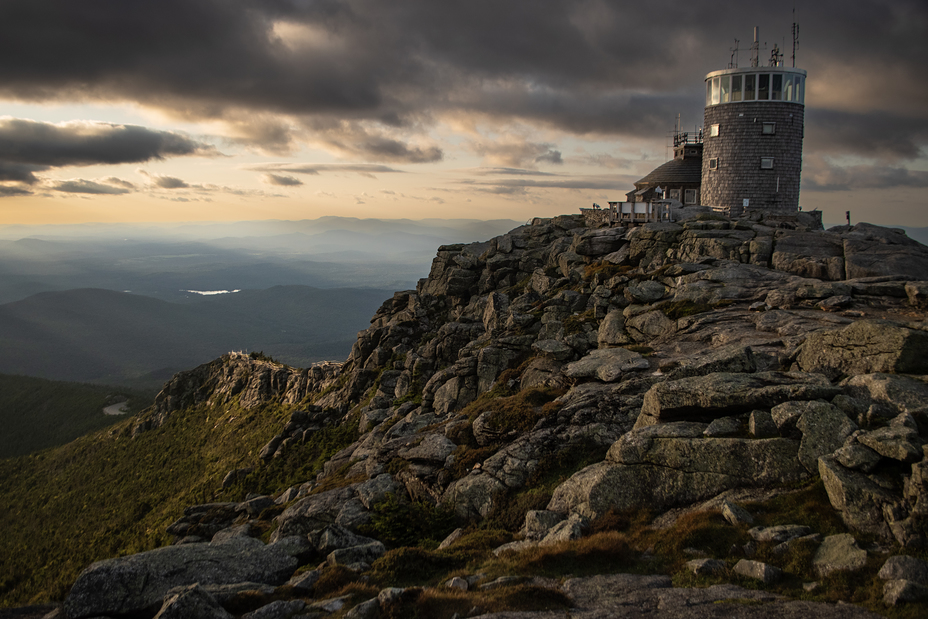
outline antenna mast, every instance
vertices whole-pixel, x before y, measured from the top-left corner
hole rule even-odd
[[[751,47],[751,67],[758,67],[759,61],[759,47],[758,32],[758,28],[756,25],[754,28],[754,41]]]
[[[797,67],[796,66],[796,51],[798,46],[799,40],[799,26],[796,20],[795,15],[795,6],[793,9],[792,39],[793,37],[792,64],[793,68]]]
[[[729,50],[732,52],[728,68],[738,68],[738,59],[739,45],[740,41],[736,37],[734,47]]]

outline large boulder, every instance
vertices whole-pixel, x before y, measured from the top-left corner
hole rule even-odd
[[[799,451],[799,459],[809,472],[815,474],[818,470],[818,457],[831,454],[844,445],[845,439],[858,429],[857,424],[850,420],[845,413],[833,405],[826,402],[812,401],[808,402],[794,403],[803,411],[796,424],[797,429],[803,433]]]
[[[892,539],[891,531],[884,518],[884,506],[891,506],[897,500],[890,492],[862,473],[843,467],[834,456],[824,456],[819,459],[819,473],[824,485],[832,507],[839,511],[843,521],[852,529],[887,539]]]
[[[605,348],[594,350],[580,360],[567,364],[563,369],[564,374],[571,378],[596,378],[605,382],[614,382],[624,374],[631,371],[648,369],[650,363],[638,353],[624,348]]]
[[[197,584],[193,584],[187,587],[183,587],[172,590],[165,599],[163,604],[155,619],[188,619],[192,617],[199,619],[232,619],[232,615],[218,604],[216,598]]]
[[[652,340],[672,334],[676,329],[676,325],[674,321],[669,318],[660,310],[654,310],[631,316],[626,318],[625,325],[626,330],[633,339],[638,342],[648,342]]]
[[[802,345],[796,363],[802,371],[822,373],[832,379],[855,374],[886,373],[928,374],[928,333],[908,328],[900,324],[878,320],[859,320],[840,330],[811,333]]]
[[[856,541],[850,534],[839,534],[826,537],[813,557],[812,565],[818,575],[823,578],[834,572],[843,571],[853,571],[865,567],[867,562],[867,553],[857,545]]]
[[[682,359],[677,367],[672,369],[671,378],[678,379],[693,376],[705,375],[718,372],[751,373],[757,369],[756,363],[751,347],[740,344],[731,344],[722,347],[709,349]]]
[[[612,347],[632,343],[630,338],[625,329],[625,318],[622,310],[611,310],[605,317],[600,324],[597,335],[598,344],[601,348]]]
[[[756,409],[769,409],[778,404],[792,400],[829,399],[840,393],[840,389],[831,385],[822,375],[790,372],[760,372],[751,374],[718,372],[703,376],[689,377],[656,384],[645,395],[641,412],[635,428],[671,421],[682,420],[705,421],[720,417],[750,412]]]
[[[899,276],[909,280],[920,280],[928,270],[928,248],[907,237],[903,230],[880,227],[865,223],[861,223],[842,231],[846,273],[847,279],[882,276]]]
[[[561,514],[577,513],[590,518],[596,518],[612,508],[619,510],[648,506],[656,510],[692,503],[711,497],[731,488],[780,484],[798,480],[808,475],[797,458],[798,442],[781,438],[768,439],[710,438],[704,436],[705,424],[679,422],[633,430],[620,438],[609,450],[606,461],[588,467],[575,474],[556,489],[547,509]]]
[[[872,405],[880,416],[891,418],[903,413],[928,415],[928,384],[921,378],[881,373],[854,375],[842,381],[841,385],[847,394]]]
[[[845,280],[844,242],[839,236],[819,231],[808,232],[780,231],[775,236],[771,267],[803,277],[825,280]]]
[[[272,535],[271,542],[293,535],[305,535],[335,522],[344,504],[356,496],[355,490],[350,487],[346,487],[323,492],[305,497],[289,506],[278,518],[279,525]]]
[[[575,237],[572,249],[575,253],[581,256],[594,257],[604,256],[618,250],[624,243],[625,230],[621,228],[607,228],[591,230]]]
[[[476,469],[466,476],[456,481],[449,486],[442,497],[442,503],[452,509],[458,517],[464,520],[478,520],[486,517],[497,507],[500,497],[507,489],[505,485],[494,477],[485,473],[480,469]]]
[[[64,603],[64,611],[70,619],[108,615],[154,614],[172,588],[193,585],[230,584],[248,581],[272,585],[280,585],[286,582],[298,565],[296,559],[253,538],[235,537],[221,543],[186,544],[166,547],[134,555],[101,561],[93,564],[80,574]]]

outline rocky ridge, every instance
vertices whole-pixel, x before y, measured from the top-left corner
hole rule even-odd
[[[897,231],[864,224],[821,230],[709,218],[628,228],[588,228],[581,216],[564,216],[534,221],[488,242],[440,247],[429,276],[412,291],[398,292],[381,306],[345,362],[298,370],[243,356],[229,356],[173,378],[135,428],[136,434],[158,427],[175,411],[197,404],[252,406],[273,400],[294,407],[289,421],[248,469],[230,471],[222,485],[246,484],[251,471],[293,450],[323,426],[356,424],[358,439],[331,456],[317,476],[269,496],[251,496],[241,502],[192,506],[170,529],[179,545],[92,565],[78,580],[59,617],[173,616],[184,603],[205,605],[220,617],[237,591],[286,586],[292,605],[241,616],[287,617],[349,611],[311,595],[322,568],[293,571],[316,560],[365,574],[388,549],[368,534],[384,501],[444,506],[464,525],[495,517],[560,462],[573,462],[571,474],[551,489],[547,502],[524,511],[521,537],[497,552],[516,552],[585,537],[594,523],[616,512],[646,508],[671,515],[694,510],[718,510],[732,525],[748,528],[742,503],[820,480],[851,539],[750,529],[754,544],[814,543],[821,573],[860,570],[867,561],[888,559],[881,573],[887,604],[920,603],[928,593],[925,565],[909,555],[928,548],[928,334],[926,324],[928,249]],[[726,585],[724,591],[673,589],[669,579],[618,587],[634,603],[594,588],[595,578],[635,579],[606,575],[546,584],[570,598],[581,616],[639,616],[650,604],[672,616],[762,616],[766,604],[789,616],[870,616],[861,609],[795,602]],[[169,549],[182,566],[198,565],[198,554],[235,552],[242,567],[254,560],[265,572],[168,569],[184,576],[158,586],[145,574],[157,572]],[[716,564],[687,565],[687,571],[772,582],[782,577],[781,567],[756,560],[748,548]],[[354,606],[345,616],[373,616],[392,607],[389,596]],[[278,507],[267,546],[251,537],[271,506]],[[98,578],[128,583],[110,597],[90,595]],[[750,606],[697,600],[760,600],[755,614]],[[562,616],[539,612],[495,616]]]

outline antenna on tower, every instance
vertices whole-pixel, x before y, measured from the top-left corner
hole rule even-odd
[[[756,25],[754,28],[754,39],[753,43],[751,47],[751,67],[758,67],[759,61],[759,47],[758,32],[758,28]]]
[[[799,25],[796,20],[795,13],[795,6],[793,9],[792,37],[793,41],[792,60],[792,67],[795,68],[796,66],[796,51],[798,46],[799,40]]]
[[[734,47],[729,49],[732,52],[728,68],[738,68],[738,59],[739,45],[740,41],[736,37]]]

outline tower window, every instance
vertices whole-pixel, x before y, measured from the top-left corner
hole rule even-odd
[[[760,165],[761,169],[774,169],[774,158],[770,157],[762,157]]]
[[[744,75],[744,100],[754,100],[756,96],[755,90],[756,82],[756,75],[752,74]]]
[[[709,169],[711,170],[715,170],[719,168],[719,158],[710,158],[708,162]]]
[[[771,100],[782,100],[783,80],[783,75],[774,74],[772,75]]]
[[[709,136],[712,137],[717,137],[719,134],[720,125],[718,124],[712,124],[710,127],[709,132]]]
[[[762,134],[767,135],[771,135],[775,134],[775,123],[771,122],[764,122],[762,125]]]
[[[769,100],[770,96],[769,90],[770,78],[770,74],[759,74],[758,77],[758,87],[757,98],[760,100]]]

